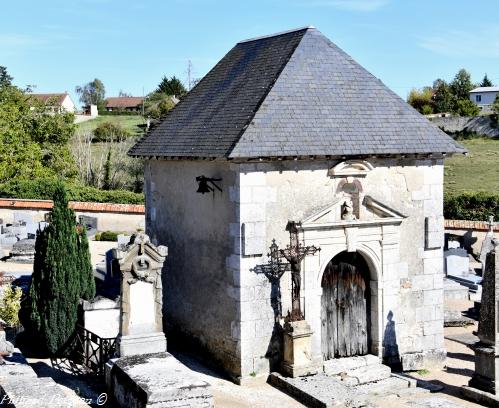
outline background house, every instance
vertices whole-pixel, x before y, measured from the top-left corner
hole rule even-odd
[[[105,100],[105,108],[107,112],[115,111],[119,111],[138,112],[142,110],[143,103],[144,101],[144,97],[136,97],[130,96],[132,97],[110,97]]]
[[[75,113],[76,107],[69,94],[67,93],[50,93],[42,94],[34,93],[29,95],[30,97],[45,104],[48,104],[50,108],[52,108],[54,112],[58,112],[60,113],[64,112]]]
[[[474,89],[470,91],[470,100],[478,105],[481,110],[485,112],[491,112],[491,106],[494,102],[496,98],[499,93],[499,86],[493,86],[491,87],[479,87]]]

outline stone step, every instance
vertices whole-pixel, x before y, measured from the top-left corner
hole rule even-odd
[[[405,393],[411,388],[415,388],[415,381],[411,381],[410,379],[405,379],[399,376],[392,375],[388,378],[372,383],[358,385],[353,388],[356,393],[364,395],[374,395],[379,396],[399,394]]]
[[[377,356],[371,355],[365,355],[363,356],[359,356],[340,358],[328,360],[324,362],[323,368],[326,375],[331,376],[337,375],[359,368],[374,365],[380,365],[380,360]]]
[[[348,386],[356,386],[362,384],[372,383],[387,379],[391,376],[391,371],[390,367],[377,363],[379,364],[361,367],[342,373],[339,376],[344,384]]]

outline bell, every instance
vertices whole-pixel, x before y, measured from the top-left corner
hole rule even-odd
[[[213,189],[212,189],[208,186],[207,179],[203,177],[199,177],[197,181],[199,182],[198,188],[196,192],[199,193],[203,194],[208,193],[213,191]]]

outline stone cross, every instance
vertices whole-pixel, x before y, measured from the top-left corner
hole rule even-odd
[[[301,308],[300,300],[301,284],[301,261],[308,255],[313,255],[321,249],[314,246],[303,246],[299,241],[298,228],[302,225],[293,221],[288,221],[286,228],[290,235],[290,244],[283,250],[279,250],[281,254],[290,264],[292,279],[292,309],[291,313],[288,317],[288,320],[293,321],[303,320],[304,318]]]
[[[119,249],[114,250],[115,258],[119,260],[121,275],[121,295],[120,328],[118,339],[119,346],[118,350],[120,357],[132,355],[166,352],[166,339],[163,332],[162,319],[162,286],[161,271],[168,251],[166,246],[154,246],[146,234],[141,233],[136,236],[131,244],[126,247],[126,252]]]

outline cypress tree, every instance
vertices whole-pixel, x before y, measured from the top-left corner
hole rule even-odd
[[[80,298],[87,300],[91,300],[95,295],[95,290],[96,290],[89,248],[89,245],[85,227],[83,226],[79,226],[78,231],[78,258],[79,262],[80,284]]]
[[[56,353],[67,341],[73,333],[76,325],[79,300],[82,296],[89,299],[95,295],[95,288],[90,261],[86,231],[79,232],[77,228],[75,214],[68,206],[68,200],[63,184],[59,183],[56,188],[53,199],[54,206],[50,215],[50,224],[42,231],[38,231],[35,246],[35,257],[32,278],[29,291],[27,316],[29,321],[27,327],[38,339],[40,346],[51,354]]]

